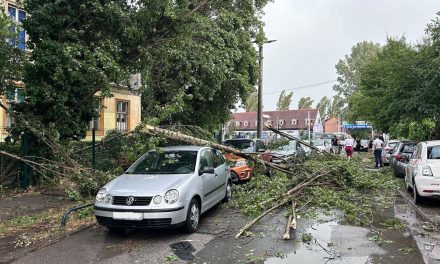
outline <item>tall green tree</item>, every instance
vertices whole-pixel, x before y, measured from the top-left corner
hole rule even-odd
[[[298,103],[298,109],[311,109],[313,104],[314,100],[311,99],[311,97],[301,97]]]
[[[338,95],[334,95],[329,106],[328,111],[328,115],[331,117],[337,117],[340,115],[345,115],[345,111],[344,104],[345,106],[345,101],[342,97]]]
[[[284,90],[280,93],[279,98],[277,104],[277,110],[289,110],[290,106],[292,100],[293,92],[286,93],[286,91]]]
[[[150,0],[127,1],[123,0],[112,1],[86,0],[71,1],[63,0],[25,0],[25,8],[32,14],[25,20],[24,25],[30,37],[31,56],[25,72],[26,91],[27,99],[20,107],[20,111],[33,115],[42,123],[56,128],[61,138],[79,138],[84,137],[88,122],[95,116],[93,96],[99,91],[103,97],[111,96],[111,85],[126,87],[129,74],[141,71],[143,79],[142,95],[143,117],[157,124],[178,124],[199,125],[205,128],[215,128],[229,119],[231,110],[240,99],[246,98],[254,89],[258,74],[257,54],[252,41],[263,39],[261,15],[267,0],[220,1]]]
[[[328,115],[330,107],[331,107],[331,100],[326,96],[325,96],[321,98],[321,99],[316,106],[316,107],[319,111],[321,115],[321,116],[325,117],[324,116]]]
[[[340,60],[336,65],[336,69],[338,76],[337,80],[338,84],[334,85],[333,88],[341,98],[347,98],[351,96],[358,88],[360,84],[360,72],[363,67],[370,62],[370,61],[380,50],[380,44],[367,41],[363,41],[358,43],[352,47],[350,54],[345,56],[345,58]]]

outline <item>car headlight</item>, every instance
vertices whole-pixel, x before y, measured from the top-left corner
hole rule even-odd
[[[159,195],[155,196],[153,199],[153,203],[157,205],[161,203],[162,201],[162,197]]]
[[[246,160],[240,160],[235,163],[235,167],[238,167],[247,165],[247,164]]]
[[[101,188],[98,192],[96,196],[96,201],[99,202],[103,202],[105,198],[106,194],[106,190],[107,191],[105,188]]]
[[[426,165],[422,167],[422,175],[425,176],[433,176],[433,174],[430,167]]]
[[[167,192],[166,193],[164,197],[165,202],[169,204],[173,204],[173,203],[177,202],[178,198],[179,198],[179,194],[177,190],[171,190]]]

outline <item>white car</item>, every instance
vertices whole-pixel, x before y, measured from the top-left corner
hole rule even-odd
[[[416,146],[411,159],[410,159],[406,169],[405,178],[406,185],[408,190],[413,190],[414,203],[419,204],[427,197],[440,197],[440,140],[435,141],[429,141],[421,142]]]
[[[331,147],[331,142],[328,140],[321,139],[317,139],[315,140],[311,140],[310,143],[311,145],[324,152],[326,152],[330,153]]]

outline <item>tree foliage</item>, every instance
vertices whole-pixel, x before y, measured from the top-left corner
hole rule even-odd
[[[298,109],[311,109],[313,104],[314,100],[311,99],[311,97],[301,97],[298,103]]]
[[[258,92],[254,92],[250,94],[249,95],[247,99],[246,99],[244,104],[243,105],[244,108],[246,112],[256,112],[258,109]]]
[[[321,98],[321,99],[316,106],[316,107],[319,111],[321,115],[321,116],[325,117],[324,116],[328,115],[330,107],[331,107],[331,100],[326,96],[325,96]]]
[[[339,75],[337,79],[338,83],[332,87],[337,93],[340,98],[348,98],[356,91],[360,84],[360,72],[363,67],[380,51],[380,45],[376,43],[365,41],[358,43],[352,47],[350,55],[346,55],[344,59],[339,60],[335,67],[338,75]]]
[[[292,100],[293,92],[286,93],[286,91],[284,90],[280,93],[279,98],[277,104],[277,110],[289,110],[290,106]]]
[[[415,46],[408,43],[404,37],[397,39],[388,39],[387,43],[374,58],[360,70],[360,87],[349,97],[349,108],[350,118],[370,121],[376,128],[387,132],[391,132],[394,136],[422,140],[440,136],[440,94],[439,90],[440,84],[440,78],[438,73],[440,68],[440,21],[438,17],[428,25],[424,42]]]
[[[84,136],[89,120],[96,116],[93,97],[99,91],[103,97],[111,96],[111,86],[127,87],[129,74],[141,72],[143,80],[142,95],[143,117],[157,124],[196,124],[206,128],[214,128],[229,119],[231,110],[240,99],[245,99],[254,89],[258,74],[257,54],[252,42],[264,38],[261,19],[262,11],[268,0],[218,1],[161,0],[113,1],[85,0],[72,1],[62,0],[26,0],[24,4],[30,15],[23,23],[29,35],[31,54],[29,62],[25,67],[26,101],[17,109],[27,114],[32,114],[44,124],[54,126],[59,132],[61,138],[80,138]]]

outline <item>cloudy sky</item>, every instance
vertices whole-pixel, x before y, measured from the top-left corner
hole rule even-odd
[[[314,105],[324,96],[330,96],[334,94],[330,83],[304,88],[299,87],[336,80],[337,76],[334,65],[345,55],[350,53],[351,47],[358,42],[366,40],[384,44],[387,36],[406,36],[409,41],[416,42],[423,37],[425,27],[440,9],[440,0],[275,0],[266,7],[264,19],[266,24],[265,31],[268,38],[278,41],[264,46],[264,110],[275,110],[279,92],[284,89],[294,91],[294,98],[290,109],[297,109],[299,97],[308,96],[315,100]]]

